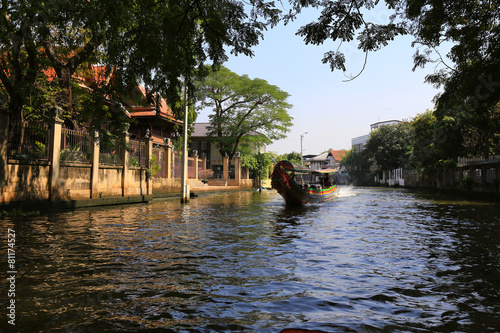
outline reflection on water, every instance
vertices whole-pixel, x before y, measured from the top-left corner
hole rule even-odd
[[[294,209],[287,208],[275,192],[259,193],[247,192],[202,196],[185,205],[180,205],[177,200],[157,200],[150,204],[104,208],[24,218],[5,218],[1,229],[14,228],[17,234],[16,329],[21,332],[109,332],[113,331],[198,332],[279,332],[285,328],[315,329],[330,332],[500,332],[500,208],[493,204],[445,201],[413,194],[404,190],[342,188],[338,198],[331,202]],[[0,330],[5,331],[11,328],[3,315]],[[2,238],[2,253],[6,253],[6,240]],[[7,304],[2,290],[2,309]]]

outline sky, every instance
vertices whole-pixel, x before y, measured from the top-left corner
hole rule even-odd
[[[296,21],[286,26],[282,24],[264,33],[264,39],[254,49],[254,57],[232,56],[223,66],[240,75],[246,74],[251,78],[261,78],[291,94],[288,101],[294,107],[287,111],[293,118],[293,125],[286,138],[270,144],[266,150],[282,154],[293,152],[300,152],[302,135],[303,155],[319,154],[329,149],[351,149],[351,139],[369,133],[371,124],[381,121],[410,119],[434,107],[433,98],[439,91],[424,82],[425,76],[435,70],[431,67],[412,71],[415,48],[411,47],[412,38],[404,36],[398,37],[383,49],[369,54],[365,69],[359,77],[349,82],[342,82],[348,79],[341,70],[331,71],[329,65],[321,62],[324,53],[330,50],[336,50],[339,45],[332,42],[318,46],[305,44],[302,37],[294,35],[299,27],[317,18],[317,14],[313,10],[309,10]],[[343,44],[342,49],[346,58],[347,75],[356,75],[362,69],[365,57],[364,51],[356,50],[356,41],[352,44]],[[384,9],[371,11],[368,18],[374,22],[387,20],[388,14]],[[208,121],[208,112],[204,111],[198,117],[197,122]]]

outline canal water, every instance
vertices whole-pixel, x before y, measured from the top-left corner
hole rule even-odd
[[[497,204],[454,201],[441,197],[424,196],[401,189],[343,187],[338,198],[330,202],[293,209],[287,208],[279,195],[272,191],[262,193],[242,192],[200,196],[184,206],[172,199],[159,199],[149,204],[111,207],[28,217],[4,217],[1,222],[2,283],[0,332],[279,332],[286,328],[318,330],[326,332],[500,332],[500,209]],[[15,297],[7,297],[7,229],[15,233],[16,266]],[[15,327],[9,324],[7,306],[11,298],[15,300]]]

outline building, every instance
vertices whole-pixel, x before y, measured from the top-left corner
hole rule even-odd
[[[345,156],[346,152],[345,150],[330,150],[326,152],[318,155],[304,155],[304,164],[308,167],[315,170],[332,169],[339,169],[338,178],[338,184],[348,184],[348,175],[345,171],[340,165],[340,160]]]
[[[365,135],[357,137],[351,139],[351,144],[352,148],[356,151],[362,151],[364,148],[370,137],[370,133]],[[370,125],[370,131],[373,131],[381,127],[381,126],[394,125],[401,123],[401,121],[397,120],[387,120],[389,121],[384,121],[375,123]]]
[[[378,183],[382,183],[387,184],[391,186],[398,185],[404,186],[404,170],[400,168],[394,170],[384,171],[380,178],[377,174],[374,180]],[[352,148],[356,151],[363,151],[370,137],[370,134],[368,134],[358,137],[352,138],[351,142]],[[399,125],[402,122],[398,120],[389,120],[375,123],[370,125],[370,132],[378,129],[383,126]]]
[[[202,123],[195,123],[193,132],[190,136],[190,145],[191,151],[196,150],[200,156],[205,157],[209,160],[218,160],[223,159],[216,144],[208,134],[208,130],[210,123]],[[265,153],[268,148],[264,145],[255,147],[255,152]],[[249,135],[260,135],[259,133],[255,132]]]
[[[319,155],[310,155],[304,156],[304,163],[310,168],[315,170],[330,169],[336,169],[340,168],[340,161],[345,154],[345,150],[330,150],[326,152]]]
[[[147,131],[149,136],[153,139],[153,144],[160,145],[164,145],[164,139],[167,138],[172,139],[173,135],[176,131],[182,131],[183,122],[176,119],[172,111],[167,104],[166,100],[160,96],[159,98],[152,98],[159,102],[154,102],[148,103],[146,97],[146,89],[142,86],[136,86],[134,92],[134,94],[139,97],[137,102],[133,103],[127,108],[130,114],[131,118],[137,120],[131,124],[129,131],[131,134],[131,139],[135,139],[139,140],[145,137]]]
[[[221,178],[223,155],[222,157],[217,146],[213,139],[208,134],[208,129],[211,123],[205,122],[202,123],[195,123],[193,132],[190,136],[190,151],[197,151],[199,156],[207,159],[207,168],[213,170],[215,178]],[[268,148],[264,145],[254,147],[256,153],[265,153]],[[253,132],[248,135],[262,135],[259,133]],[[229,172],[231,176],[234,171],[231,167]]]

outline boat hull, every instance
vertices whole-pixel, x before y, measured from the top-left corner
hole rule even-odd
[[[338,189],[336,185],[327,188],[321,189],[309,188],[305,189],[300,185],[289,175],[285,171],[282,164],[277,164],[273,172],[272,179],[272,188],[276,189],[278,192],[284,199],[287,205],[301,205],[313,203],[319,203],[333,199],[337,195]]]

